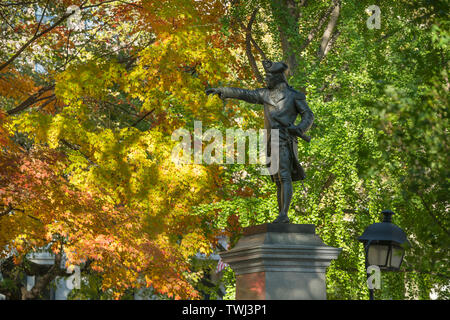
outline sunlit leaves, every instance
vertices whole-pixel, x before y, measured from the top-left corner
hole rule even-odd
[[[159,40],[149,47],[140,52],[139,66],[130,73],[127,79],[126,91],[143,101],[142,109],[147,110],[156,107],[158,112],[166,111],[170,115],[167,120],[171,121],[182,115],[187,119],[203,120],[207,123],[216,120],[220,116],[223,105],[218,99],[208,99],[204,92],[205,87],[216,85],[227,78],[227,67],[231,60],[230,54],[227,50],[215,47],[211,40],[211,35],[196,30],[164,35],[163,39]],[[179,121],[178,125],[183,124]]]
[[[91,98],[100,99],[104,98],[107,93],[111,92],[113,85],[119,85],[121,77],[122,77],[125,70],[123,66],[113,62],[95,61],[91,61],[78,65],[73,65],[63,72],[57,75],[56,78],[57,85],[55,91],[59,98],[67,104],[76,103],[84,98]]]
[[[155,292],[171,298],[198,298],[192,284],[200,279],[200,274],[190,272],[190,258],[197,253],[210,254],[218,231],[209,223],[210,215],[193,214],[191,208],[197,204],[216,200],[217,168],[198,165],[179,166],[170,161],[174,142],[170,140],[170,132],[194,119],[213,121],[221,120],[222,102],[216,98],[208,99],[204,93],[205,88],[228,78],[228,64],[233,59],[220,35],[215,31],[224,8],[220,1],[194,4],[188,1],[164,2],[137,1],[133,4],[91,1],[82,3],[90,8],[83,11],[84,29],[70,32],[62,25],[40,40],[36,57],[41,57],[42,70],[33,74],[38,81],[54,82],[56,104],[51,108],[39,109],[40,104],[31,104],[12,117],[1,112],[1,144],[7,146],[16,132],[30,149],[14,153],[2,148],[1,186],[3,210],[15,209],[2,216],[2,248],[6,245],[24,254],[51,241],[56,253],[61,242],[70,266],[91,260],[91,269],[102,275],[101,289],[113,291],[112,297],[118,298],[129,288],[152,287]],[[37,90],[27,76],[14,71],[1,87],[2,97],[10,101],[9,110]],[[54,14],[61,14],[68,5],[82,5],[72,1],[64,1],[48,9]],[[18,80],[14,91],[8,91],[13,80]]]

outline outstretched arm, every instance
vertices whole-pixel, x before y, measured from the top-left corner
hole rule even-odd
[[[222,99],[229,99],[227,98],[243,100],[250,103],[259,104],[264,104],[264,89],[249,90],[237,88],[227,87],[220,87],[218,88],[211,88],[206,90],[206,95],[213,94],[217,94]]]

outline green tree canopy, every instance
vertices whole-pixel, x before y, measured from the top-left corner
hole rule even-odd
[[[17,2],[2,0],[0,6],[0,245],[7,263],[2,265],[0,289],[9,298],[37,298],[41,292],[25,290],[20,277],[27,272],[47,274],[36,288],[44,287],[63,272],[56,267],[46,271],[31,269],[25,255],[46,245],[60,259],[63,251],[71,264],[84,264],[93,279],[88,291],[102,297],[118,298],[135,289],[151,287],[154,292],[172,298],[202,298],[196,289],[204,272],[192,258],[199,252],[209,255],[216,249],[218,235],[227,234],[234,246],[243,227],[272,221],[277,214],[276,186],[253,165],[176,164],[171,161],[171,135],[178,127],[193,131],[195,121],[202,121],[203,129],[258,129],[263,127],[263,110],[258,106],[206,97],[205,88],[224,85],[251,88],[264,86],[261,61],[267,58],[288,63],[290,86],[305,93],[315,117],[311,143],[299,143],[299,158],[308,175],[304,183],[297,183],[289,215],[293,223],[313,223],[326,244],[344,249],[327,271],[327,287],[329,299],[367,299],[363,245],[356,240],[369,224],[380,221],[380,212],[386,208],[395,211],[394,222],[405,231],[412,246],[407,252],[400,273],[383,273],[382,290],[375,292],[376,298],[399,299],[428,299],[434,289],[440,298],[448,298],[449,278],[448,268],[449,230],[448,207],[448,102],[449,30],[447,1],[431,1],[269,0],[179,0],[79,1],[73,0]],[[369,28],[367,7],[375,4],[380,8],[381,28]],[[223,280],[228,288],[227,297],[233,297],[233,272],[226,268]],[[67,21],[79,23],[75,29]]]

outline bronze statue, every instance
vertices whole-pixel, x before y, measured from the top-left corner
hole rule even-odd
[[[268,88],[261,88],[253,90],[226,87],[212,88],[206,90],[206,94],[218,94],[221,99],[226,99],[230,98],[242,100],[252,103],[264,105],[265,125],[267,132],[267,157],[270,158],[270,135],[271,129],[279,129],[279,149],[278,170],[275,174],[271,175],[272,180],[277,184],[277,196],[279,211],[279,215],[272,223],[289,223],[288,212],[293,193],[292,181],[296,181],[305,179],[305,173],[298,160],[297,136],[309,142],[310,138],[304,134],[311,126],[315,117],[307,104],[305,95],[295,90],[288,84],[285,76],[285,72],[288,68],[286,64],[282,62],[278,62],[274,63],[264,59],[263,64],[266,74],[265,81]],[[301,122],[297,125],[294,124],[299,113],[301,116]]]

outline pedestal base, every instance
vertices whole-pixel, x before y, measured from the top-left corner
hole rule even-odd
[[[332,260],[337,258],[341,249],[328,246],[315,234],[315,225],[276,224],[265,224],[244,229],[244,235],[233,249],[220,254],[224,262],[228,263],[235,272],[236,276],[236,300],[326,300],[326,290],[325,273]]]

